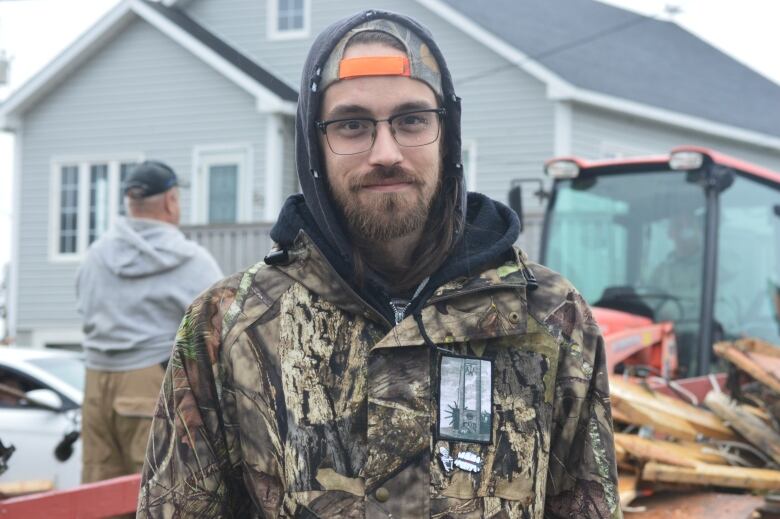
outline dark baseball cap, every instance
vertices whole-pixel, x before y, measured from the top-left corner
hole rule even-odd
[[[141,163],[131,170],[123,185],[123,192],[132,198],[144,198],[164,192],[179,184],[176,174],[168,165],[158,161],[146,161]]]

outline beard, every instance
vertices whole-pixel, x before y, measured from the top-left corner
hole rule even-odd
[[[441,182],[441,173],[437,175],[436,185],[432,186],[399,167],[378,167],[350,182],[346,190],[332,190],[334,198],[346,222],[350,232],[356,239],[368,241],[384,241],[405,236],[422,228],[426,224],[432,203],[438,194]],[[372,184],[377,181],[391,179],[400,182],[408,182],[412,185],[411,191],[384,193],[363,193],[364,186]]]

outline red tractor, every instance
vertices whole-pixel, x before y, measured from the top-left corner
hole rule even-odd
[[[705,148],[687,146],[674,149],[668,156],[591,161],[574,158],[552,159],[544,167],[553,182],[551,191],[538,190],[537,195],[548,200],[542,235],[540,262],[568,277],[590,303],[606,338],[609,372],[670,378],[704,375],[716,370],[712,344],[718,341],[752,336],[780,346],[780,174]],[[520,179],[510,192],[510,204],[521,215]]]

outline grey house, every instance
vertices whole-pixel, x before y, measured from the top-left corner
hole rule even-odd
[[[119,185],[131,165],[151,157],[169,162],[191,186],[182,192],[185,231],[211,249],[226,271],[236,270],[262,257],[269,247],[268,230],[286,196],[298,189],[293,160],[293,122],[300,69],[312,39],[328,22],[367,7],[365,0],[124,0],[0,107],[0,126],[16,135],[14,230],[8,309],[10,327],[19,344],[41,347],[80,343],[80,322],[75,311],[74,274],[86,249],[123,211]],[[575,154],[590,158],[664,152],[681,143],[707,146],[780,170],[780,87],[670,23],[651,19],[589,0],[375,0],[370,7],[399,11],[417,18],[433,31],[450,63],[463,104],[465,166],[469,187],[504,201],[512,178],[541,177],[542,163],[551,156]],[[541,208],[528,199],[531,227],[520,242],[534,256]]]

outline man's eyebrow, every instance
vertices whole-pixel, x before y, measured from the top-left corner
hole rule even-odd
[[[350,104],[336,105],[328,114],[325,119],[335,119],[354,116],[370,117],[374,116],[371,110],[362,105]],[[426,101],[420,100],[415,101],[410,101],[402,103],[393,107],[392,112],[387,115],[417,110],[423,110],[435,108],[437,107]]]
[[[330,110],[325,119],[333,119],[351,116],[370,116],[371,114],[370,110],[360,105],[348,104],[346,105],[338,105],[331,110]]]
[[[400,104],[394,107],[393,113],[398,113],[411,111],[416,110],[424,110],[436,108],[435,104],[432,106],[429,102],[423,101],[411,101]]]

